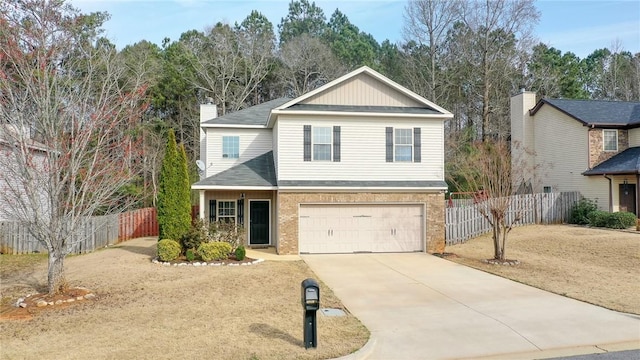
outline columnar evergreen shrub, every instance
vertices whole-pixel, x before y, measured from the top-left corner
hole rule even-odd
[[[180,244],[176,241],[171,239],[163,239],[158,242],[157,248],[158,256],[159,260],[164,261],[171,261],[177,259],[181,252]]]
[[[162,162],[162,166],[159,178],[159,184],[157,208],[159,229],[159,238],[181,239],[183,235],[189,231],[191,220],[190,183],[187,166],[186,156],[183,145],[179,149],[176,143],[174,131],[170,130],[168,136],[166,152]]]
[[[246,251],[244,247],[244,246],[241,245],[237,247],[235,251],[235,256],[238,261],[243,261],[246,255]]]

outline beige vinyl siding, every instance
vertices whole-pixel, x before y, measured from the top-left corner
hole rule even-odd
[[[361,180],[384,181],[417,180],[444,180],[444,167],[443,120],[410,120],[389,118],[339,117],[324,117],[320,120],[309,116],[281,116],[279,120],[278,135],[278,180]],[[322,126],[341,126],[341,161],[303,161],[303,125]],[[385,129],[388,125],[397,128],[421,128],[422,163],[407,162],[386,162],[385,141]]]
[[[511,98],[510,106],[511,122],[511,140],[513,144],[512,149],[513,154],[512,159],[514,164],[521,164],[524,162],[527,169],[531,169],[524,175],[524,179],[517,179],[516,187],[520,186],[520,181],[533,182],[533,178],[534,174],[529,172],[535,168],[534,163],[534,157],[531,153],[534,147],[535,138],[533,118],[529,114],[529,110],[535,106],[536,94],[531,92],[523,92]]]
[[[218,173],[263,154],[272,150],[272,134],[271,129],[237,129],[215,128],[207,128],[207,165],[206,177],[211,176]],[[223,136],[239,136],[239,159],[222,158],[222,140]]]
[[[386,84],[364,73],[362,73],[354,77],[327,90],[317,94],[301,102],[303,104],[322,104],[343,105],[366,106],[397,106],[424,107],[424,105],[390,87]]]
[[[534,120],[535,135],[536,171],[537,175],[534,184],[534,192],[542,192],[544,186],[551,186],[553,191],[579,191],[584,196],[598,202],[599,209],[608,210],[609,205],[608,196],[608,181],[600,176],[587,177],[581,174],[588,169],[588,129],[576,120],[547,105],[543,105],[535,115]]]
[[[635,147],[640,146],[640,128],[636,128],[628,130],[629,142],[629,147]]]
[[[277,175],[278,163],[278,139],[277,137],[279,125],[276,121],[275,123],[272,130],[272,145],[273,153],[274,165],[276,173]]]

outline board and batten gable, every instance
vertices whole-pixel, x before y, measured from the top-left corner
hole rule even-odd
[[[205,177],[209,177],[268,152],[273,149],[272,142],[272,130],[267,128],[248,128],[208,127],[206,138],[207,143],[206,150],[206,158],[207,160]],[[223,136],[239,136],[239,158],[223,158],[222,149],[222,142]]]
[[[629,143],[629,147],[635,147],[640,146],[640,126],[639,128],[635,128],[631,129],[628,130],[628,134],[629,140],[628,138]]]
[[[277,179],[282,180],[394,181],[415,181],[444,180],[444,130],[443,119],[429,119],[382,117],[350,116],[279,115],[278,119],[277,144]],[[340,126],[341,148],[340,161],[304,161],[303,129],[305,125],[329,127]],[[386,130],[389,126],[408,129],[421,128],[421,162],[386,162]]]
[[[588,170],[589,156],[589,145],[588,128],[575,119],[545,103],[535,114],[533,119],[535,136],[534,141],[534,148],[536,159],[536,180],[534,184],[534,192],[542,192],[545,186],[551,186],[553,192],[572,191],[580,191],[582,195],[596,201],[601,209],[608,209],[608,185],[606,181],[582,175],[584,171]]]
[[[388,85],[373,77],[365,73],[361,73],[340,83],[335,86],[301,101],[300,104],[306,104],[323,105],[327,104],[336,105],[369,106],[419,107],[425,105],[399,92]]]

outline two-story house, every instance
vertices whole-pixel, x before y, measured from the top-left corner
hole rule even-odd
[[[640,207],[639,189],[640,179],[640,102],[555,99],[542,99],[536,103],[536,94],[531,92],[523,92],[511,97],[511,137],[514,159],[525,159],[531,172],[526,178],[517,180],[532,185],[534,192],[579,191],[585,197],[597,202],[599,209],[607,211],[628,211],[637,214]]]
[[[246,228],[248,246],[275,246],[278,254],[377,252],[444,251],[444,194],[447,188],[444,178],[444,120],[453,117],[451,113],[381,75],[368,67],[362,67],[298,98],[280,98],[220,117],[215,117],[215,105],[207,104],[201,106],[201,159],[202,179],[191,187],[199,192],[200,217],[209,221],[232,221]]]

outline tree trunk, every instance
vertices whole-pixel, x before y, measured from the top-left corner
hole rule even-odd
[[[503,260],[504,256],[501,245],[501,238],[500,227],[496,220],[493,225],[493,229],[494,251],[494,259],[501,260]]]
[[[49,251],[48,262],[48,291],[50,295],[53,295],[59,293],[63,290],[66,285],[64,274],[64,266],[63,268],[64,256],[60,250]]]

